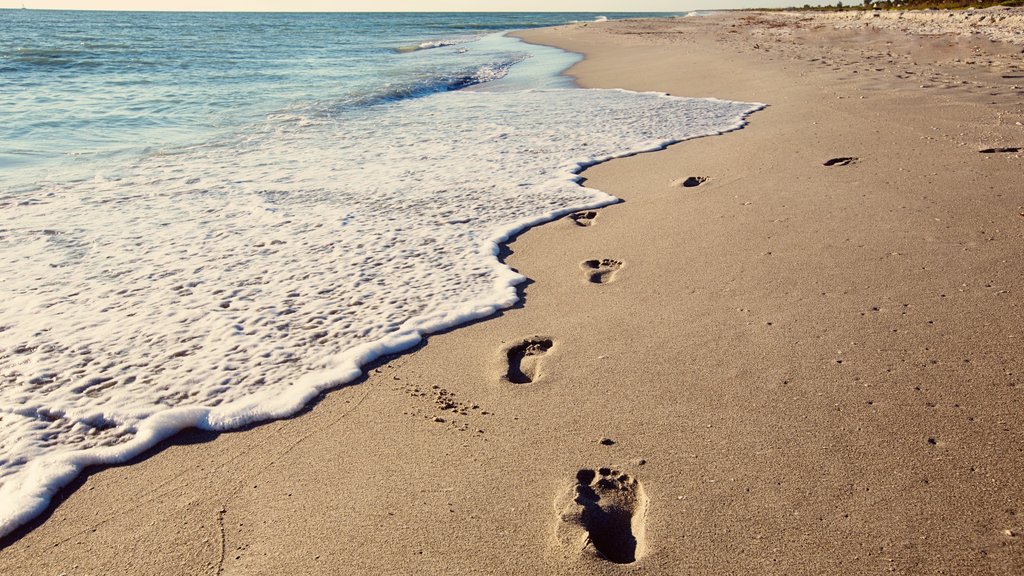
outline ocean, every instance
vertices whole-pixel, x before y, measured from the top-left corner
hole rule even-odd
[[[266,14],[81,12],[0,10],[0,319],[0,536],[44,511],[54,493],[88,466],[123,462],[185,427],[225,430],[293,414],[323,391],[353,381],[375,357],[410,349],[425,335],[514,306],[522,277],[497,260],[500,244],[523,229],[578,210],[608,205],[617,199],[578,184],[578,171],[593,163],[739,128],[759,104],[612,90],[582,90],[559,74],[580,56],[507,38],[505,30],[600,19],[594,14]]]

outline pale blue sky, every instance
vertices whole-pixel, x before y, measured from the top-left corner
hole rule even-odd
[[[222,11],[466,11],[500,11],[635,12],[639,11],[676,12],[699,9],[787,6],[802,4],[802,0],[486,0],[244,0],[0,0],[0,8],[20,8],[23,4],[29,8],[125,10]]]

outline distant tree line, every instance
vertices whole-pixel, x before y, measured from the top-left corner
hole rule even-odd
[[[848,10],[910,10],[984,8],[995,6],[1006,6],[1011,7],[1024,6],[1024,0],[897,0],[886,0],[882,1],[864,0],[861,4],[844,5],[840,0],[835,5],[813,6],[806,4],[802,8],[806,10],[827,10],[831,11]]]

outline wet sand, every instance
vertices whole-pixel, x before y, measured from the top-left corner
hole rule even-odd
[[[743,130],[599,165],[585,172],[586,184],[623,198],[623,203],[532,229],[512,243],[505,261],[530,278],[523,305],[489,320],[431,337],[424,347],[375,367],[364,381],[330,393],[300,417],[217,436],[190,432],[131,466],[102,469],[80,481],[48,516],[4,543],[2,574],[452,574],[545,573],[572,574],[1009,574],[1024,571],[1022,387],[1024,188],[1024,102],[1018,46],[970,37],[928,36],[872,27],[841,29],[804,17],[740,13],[704,18],[581,24],[523,33],[522,37],[587,54],[570,72],[584,87],[614,87],[768,103]]]

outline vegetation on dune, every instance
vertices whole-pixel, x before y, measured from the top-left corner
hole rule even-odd
[[[1017,7],[1024,6],[1024,0],[910,0],[886,0],[882,1],[864,0],[860,3],[845,5],[840,1],[834,5],[814,6],[807,4],[803,5],[802,10],[824,10],[831,11],[854,10],[923,10],[946,9],[986,8],[996,6]]]

